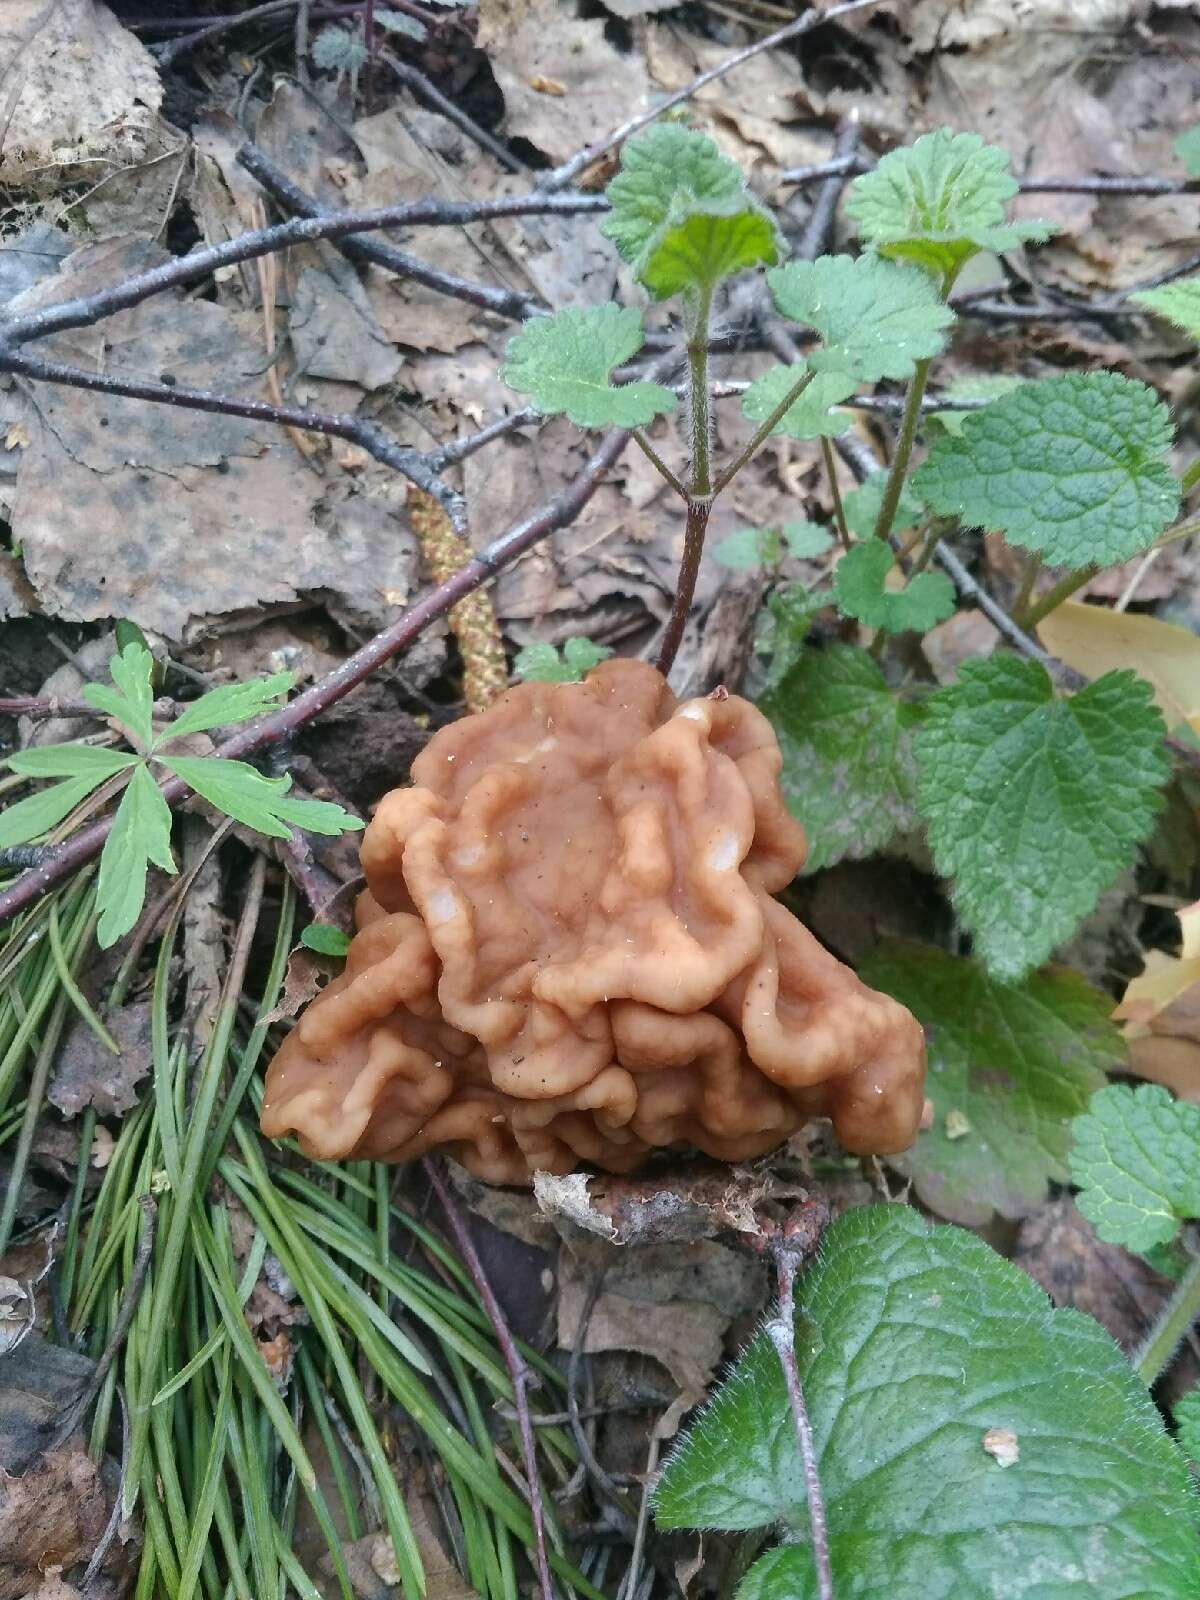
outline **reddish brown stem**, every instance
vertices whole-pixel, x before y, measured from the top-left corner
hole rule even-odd
[[[469,1231],[437,1162],[427,1157],[422,1160],[422,1165],[444,1211],[463,1261],[479,1294],[498,1341],[513,1390],[513,1402],[518,1424],[535,1538],[535,1548],[541,1600],[555,1600],[547,1552],[544,1516],[534,1434],[528,1399],[528,1390],[532,1375],[516,1343],[484,1269]]]
[[[665,676],[669,674],[682,639],[698,578],[712,502],[711,497],[693,497],[688,500],[684,549],[679,571],[676,594],[664,633],[657,662],[658,669]]]
[[[834,1600],[834,1592],[826,1514],[813,1433],[800,1379],[795,1350],[794,1281],[799,1260],[797,1252],[782,1238],[775,1249],[779,1298],[778,1314],[767,1326],[767,1332],[779,1356],[785,1379],[805,1480],[812,1548],[817,1575],[819,1600]]]

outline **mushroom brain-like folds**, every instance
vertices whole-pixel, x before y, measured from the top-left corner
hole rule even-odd
[[[722,694],[678,704],[660,673],[640,662],[611,659],[576,684],[527,683],[438,733],[412,766],[413,786],[387,794],[363,837],[366,884],[345,969],[309,1007],[268,1068],[262,1128],[271,1137],[294,1132],[313,1157],[403,1160],[440,1147],[484,1180],[521,1184],[537,1169],[561,1175],[582,1163],[627,1173],[660,1146],[693,1146],[716,1158],[742,1160],[774,1148],[813,1117],[830,1116],[843,1146],[857,1153],[897,1152],[914,1140],[923,1104],[924,1048],[921,1027],[899,1003],[866,987],[773,898],[802,866],[806,839],[779,792],[780,753],[770,724],[747,700]]]

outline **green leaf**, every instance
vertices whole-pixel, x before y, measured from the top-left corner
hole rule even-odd
[[[743,528],[721,540],[709,550],[711,557],[721,565],[737,570],[749,570],[764,566],[777,566],[786,555],[798,559],[811,559],[825,553],[832,545],[832,535],[824,528],[808,520],[797,520],[778,527],[765,529]]]
[[[838,436],[848,430],[851,418],[845,413],[831,414],[830,407],[854,392],[858,381],[844,371],[816,372],[812,379],[771,431],[773,435],[784,434],[797,439]],[[752,383],[742,396],[742,411],[748,421],[764,423],[805,372],[805,363],[797,363],[772,367]]]
[[[356,76],[366,62],[368,55],[364,41],[358,30],[329,25],[318,32],[312,41],[311,50],[312,60],[318,68]]]
[[[1140,291],[1129,296],[1130,300],[1146,307],[1164,319],[1172,323],[1194,340],[1200,340],[1200,274],[1167,284],[1155,289]]]
[[[148,747],[153,737],[151,716],[153,701],[152,677],[155,662],[149,650],[140,644],[131,642],[110,660],[110,670],[115,689],[99,684],[86,684],[82,691],[83,698],[91,705],[120,722],[143,747]]]
[[[806,649],[788,676],[759,701],[774,726],[783,752],[782,788],[788,805],[807,830],[810,850],[805,870],[811,872],[847,857],[867,857],[914,823],[914,773],[909,736],[920,712],[893,697],[876,662],[865,651],[841,643],[822,650]]]
[[[864,539],[872,537],[881,508],[889,475],[887,471],[878,471],[870,474],[861,485],[843,496],[843,508],[849,530]],[[911,530],[920,522],[924,508],[907,481],[902,489],[890,532],[897,534]]]
[[[1190,178],[1200,178],[1200,123],[1186,130],[1178,136],[1174,142],[1174,150],[1184,166]]]
[[[798,559],[810,559],[822,555],[831,548],[834,536],[825,528],[806,519],[783,523],[781,531],[788,555]]]
[[[158,739],[157,745],[180,736],[245,721],[276,708],[272,703],[285,696],[295,682],[295,673],[284,671],[265,678],[220,686],[208,692],[190,704]]]
[[[1180,1399],[1173,1408],[1173,1415],[1177,1428],[1177,1444],[1194,1463],[1200,1465],[1200,1389],[1194,1389]]]
[[[1008,153],[971,133],[956,134],[944,127],[884,156],[873,170],[854,180],[846,204],[846,213],[857,221],[860,236],[882,255],[910,259],[938,279],[952,279],[966,262],[980,250],[1001,253],[1027,241],[1042,241],[1058,230],[1045,221],[1007,222],[1006,205],[1019,189],[1010,173]]]
[[[894,564],[892,551],[885,541],[873,539],[855,546],[842,557],[834,572],[834,587],[840,610],[868,626],[890,633],[910,631],[924,632],[953,613],[956,599],[954,587],[944,573],[920,572],[901,591],[891,591],[884,586]]]
[[[1158,1084],[1143,1084],[1135,1088],[1115,1084],[1096,1092],[1087,1110],[1074,1121],[1070,1160],[1071,1174],[1080,1191],[1076,1198],[1080,1211],[1092,1222],[1101,1239],[1141,1252],[1175,1239],[1182,1221],[1200,1216],[1200,1105],[1176,1100]]]
[[[424,25],[411,16],[397,11],[376,9],[374,13],[375,25],[387,31],[400,34],[419,43],[424,42],[428,36],[428,32]]]
[[[344,959],[349,949],[351,941],[349,936],[339,928],[329,924],[313,923],[308,925],[301,931],[300,938],[301,945],[317,953],[336,958]]]
[[[916,361],[937,355],[945,346],[945,332],[955,315],[941,300],[936,288],[923,273],[869,254],[854,258],[844,255],[821,257],[814,261],[795,261],[766,274],[778,310],[788,319],[814,327],[821,335],[824,348],[810,353],[809,362],[817,371],[843,371],[867,383],[883,378],[903,379],[912,375]]]
[[[147,767],[140,763],[134,770],[124,792],[101,856],[97,885],[97,906],[100,912],[96,938],[101,948],[108,949],[134,926],[144,904],[147,869],[151,862],[173,876],[177,870],[171,854],[171,812]]]
[[[1048,674],[1038,663],[1010,654],[964,664],[957,683],[930,695],[915,746],[919,769],[919,805],[929,824],[929,841],[938,870],[953,881],[953,903],[992,974],[1000,981],[1015,982],[1066,939],[1131,859],[1153,824],[1170,769],[1163,743],[1165,729],[1149,684],[1129,671],[1109,672],[1069,699],[1056,696]]]
[[[20,774],[38,777],[92,777],[96,784],[138,763],[140,757],[130,753],[76,743],[66,743],[32,748],[14,753],[4,764]]]
[[[906,1206],[869,1206],[849,1211],[831,1224],[819,1259],[801,1284],[796,1358],[811,1420],[826,1508],[834,1588],[839,1600],[981,1600],[1018,1593],[1030,1600],[1196,1599],[1195,1503],[1185,1461],[1168,1437],[1157,1410],[1107,1332],[1075,1309],[1055,1310],[1032,1279],[969,1232],[930,1225]],[[659,1526],[743,1529],[779,1524],[794,1541],[750,1569],[738,1600],[815,1600],[819,1589],[808,1543],[804,1479],[778,1355],[761,1333],[668,1462],[654,1496]],[[994,1429],[1013,1434],[1020,1458],[1005,1468],[984,1445]]]
[[[514,662],[514,671],[526,680],[559,683],[580,682],[588,671],[612,654],[610,650],[580,636],[575,636],[565,642],[561,656],[555,646],[547,643],[533,643],[519,651]]]
[[[289,838],[293,836],[286,823],[293,823],[308,831],[334,836],[363,827],[361,822],[334,803],[288,797],[290,777],[267,778],[247,763],[213,757],[190,757],[166,755],[156,758],[218,810],[257,831],[271,837]]]
[[[939,398],[946,400],[976,400],[991,401],[1018,388],[1023,380],[1012,374],[979,374],[954,381],[943,389]],[[977,412],[948,408],[928,411],[922,421],[931,438],[939,428],[946,433],[957,436],[961,434],[964,418]]]
[[[762,693],[777,689],[799,660],[816,614],[833,598],[828,592],[814,593],[799,582],[776,588],[768,595],[766,605],[759,615],[753,644],[756,653],[770,658]]]
[[[642,381],[614,387],[609,380],[612,369],[626,361],[641,348],[644,337],[641,311],[606,304],[585,310],[569,309],[550,317],[533,318],[508,344],[503,379],[512,389],[531,395],[534,405],[546,415],[563,413],[579,427],[642,426],[677,406],[674,392],[658,384]]]
[[[779,233],[769,212],[747,189],[741,171],[705,136],[672,123],[660,122],[624,143],[621,170],[605,191],[613,212],[599,225],[650,293],[659,299],[690,290],[709,289],[719,280],[756,265],[776,262],[781,252]]]
[[[54,827],[103,782],[105,775],[101,774],[68,779],[5,807],[0,814],[0,848],[4,849],[30,842]]]
[[[937,513],[957,516],[965,526],[999,530],[1013,543],[1038,552],[1051,564],[1073,568],[1120,563],[1150,546],[1176,514],[1180,492],[1164,458],[1173,438],[1168,411],[1149,387],[1112,371],[1065,375],[1027,383],[964,420],[960,436],[939,438],[914,478],[914,488]]]
[[[1071,1120],[1087,1107],[1089,1096],[1127,1062],[1123,1038],[1109,1019],[1111,1000],[1065,968],[1033,974],[1018,986],[996,984],[979,962],[913,943],[889,941],[870,952],[859,968],[864,981],[902,1001],[925,1027],[930,1059],[925,1091],[933,1105],[933,1126],[921,1132],[913,1150],[887,1160],[913,1182],[920,1199],[941,1217],[971,1226],[983,1225],[996,1212],[1011,1219],[1024,1216],[1047,1199],[1049,1181],[1067,1183]]]

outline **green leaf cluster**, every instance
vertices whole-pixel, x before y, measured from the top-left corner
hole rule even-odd
[[[776,566],[787,556],[800,559],[810,559],[824,554],[832,545],[832,535],[821,526],[806,520],[783,523],[780,527],[763,529],[747,528],[740,529],[713,545],[708,553],[719,564],[734,570],[751,570],[765,566]]]
[[[857,223],[861,238],[881,255],[913,262],[948,286],[968,260],[980,251],[1000,253],[1025,242],[1043,241],[1056,229],[1044,221],[1008,221],[1005,208],[1019,189],[1009,170],[1008,152],[985,143],[979,135],[942,128],[920,138],[913,145],[892,151],[852,184],[845,210]]]
[[[82,692],[90,704],[113,720],[135,748],[133,753],[74,743],[39,747],[13,754],[4,764],[25,777],[60,780],[8,808],[0,818],[0,848],[26,843],[50,831],[104,784],[124,780],[112,827],[101,855],[97,888],[98,942],[107,949],[132,928],[144,904],[147,870],[152,864],[173,875],[176,870],[171,851],[171,813],[154,778],[152,767],[164,768],[229,817],[267,836],[291,838],[291,823],[312,832],[336,835],[363,825],[336,804],[290,797],[290,777],[268,778],[246,763],[214,757],[184,755],[171,748],[181,738],[250,719],[272,709],[294,682],[292,673],[280,673],[266,679],[218,687],[193,702],[171,723],[156,733],[153,722],[153,656],[141,643],[128,643],[110,662],[111,684],[88,684]]]
[[[903,589],[889,590],[885,583],[894,566],[893,554],[885,540],[871,539],[853,546],[840,560],[834,572],[834,589],[840,611],[868,626],[889,633],[912,631],[924,632],[952,614],[955,607],[955,591],[949,579],[942,573],[923,572],[911,577]]]
[[[1114,1084],[1100,1089],[1072,1126],[1071,1175],[1080,1189],[1075,1202],[1103,1239],[1141,1253],[1174,1240],[1184,1219],[1200,1217],[1200,1106],[1175,1099],[1159,1084],[1142,1084],[1135,1088]]]
[[[1167,1436],[1157,1410],[1111,1338],[1098,1324],[1072,1309],[1056,1310],[1033,1280],[970,1232],[930,1225],[906,1206],[868,1206],[846,1212],[829,1228],[820,1257],[801,1284],[795,1344],[824,1494],[834,1591],[838,1596],[898,1600],[988,1600],[1037,1574],[1030,1594],[1112,1600],[1152,1594],[1166,1600],[1196,1600],[1194,1498],[1184,1457]],[[778,1354],[766,1334],[759,1334],[668,1462],[653,1498],[661,1528],[775,1529],[784,1541],[749,1568],[737,1600],[814,1600],[819,1591],[811,1547],[805,1481]],[[995,1440],[1008,1445],[1004,1466]]]
[[[582,636],[574,636],[565,641],[561,654],[556,647],[547,643],[535,643],[525,647],[518,653],[514,663],[515,672],[526,680],[554,683],[569,683],[581,681],[587,672],[611,655],[613,651]]]

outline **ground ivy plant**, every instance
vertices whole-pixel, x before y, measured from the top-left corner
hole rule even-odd
[[[1137,856],[1156,824],[1172,769],[1167,727],[1152,685],[1132,670],[1066,673],[1038,646],[1037,626],[1097,573],[1195,531],[1179,508],[1200,467],[1175,480],[1171,416],[1151,387],[1112,371],[961,377],[931,389],[955,325],[952,291],[971,261],[1038,244],[1053,228],[1008,214],[1017,189],[1005,151],[944,128],[886,156],[851,185],[844,210],[858,231],[858,250],[795,262],[766,210],[710,140],[672,123],[627,140],[602,227],[652,304],[678,302],[687,380],[677,393],[668,363],[647,364],[642,310],[611,304],[538,320],[510,342],[505,378],[540,409],[590,427],[623,426],[685,503],[685,557],[658,664],[668,671],[684,629],[713,500],[771,434],[815,442],[829,480],[830,528],[795,519],[731,534],[708,553],[725,568],[760,571],[766,591],[750,685],[780,738],[785,796],[810,837],[809,872],[881,850],[902,835],[921,840],[947,887],[959,933],[952,951],[892,942],[867,958],[863,976],[907,1004],[927,1028],[931,1124],[896,1166],[937,1213],[968,1225],[1023,1215],[1072,1178],[1103,1237],[1131,1246],[1182,1249],[1181,1223],[1200,1216],[1200,1125],[1162,1090],[1105,1087],[1126,1056],[1108,998],[1072,972],[1044,967]],[[801,1287],[795,1346],[824,1494],[833,1591],[814,1557],[809,1502],[776,1339],[758,1338],[670,1459],[654,1498],[660,1526],[744,1530],[756,1551],[767,1528],[779,1541],[740,1578],[739,1600],[836,1596],[1153,1595],[1200,1597],[1196,1507],[1186,1460],[1200,1453],[1200,1395],[1180,1402],[1175,1443],[1146,1393],[1200,1309],[1200,1268],[1185,1250],[1173,1264],[1180,1286],[1133,1369],[1095,1322],[1051,1307],[1037,1286],[975,1237],[900,1208],[868,1207],[839,1219]],[[740,387],[751,442],[728,463],[715,464],[709,342],[726,279],[752,271],[805,350]],[[997,650],[938,686],[912,646],[954,614],[985,533],[1007,542],[1022,573]],[[834,458],[862,385],[895,385],[896,435],[889,464],[853,486]],[[1134,297],[1134,303],[1200,340],[1200,275]],[[517,661],[530,677],[578,677],[567,650]],[[685,468],[671,466],[671,417],[681,403]]]

